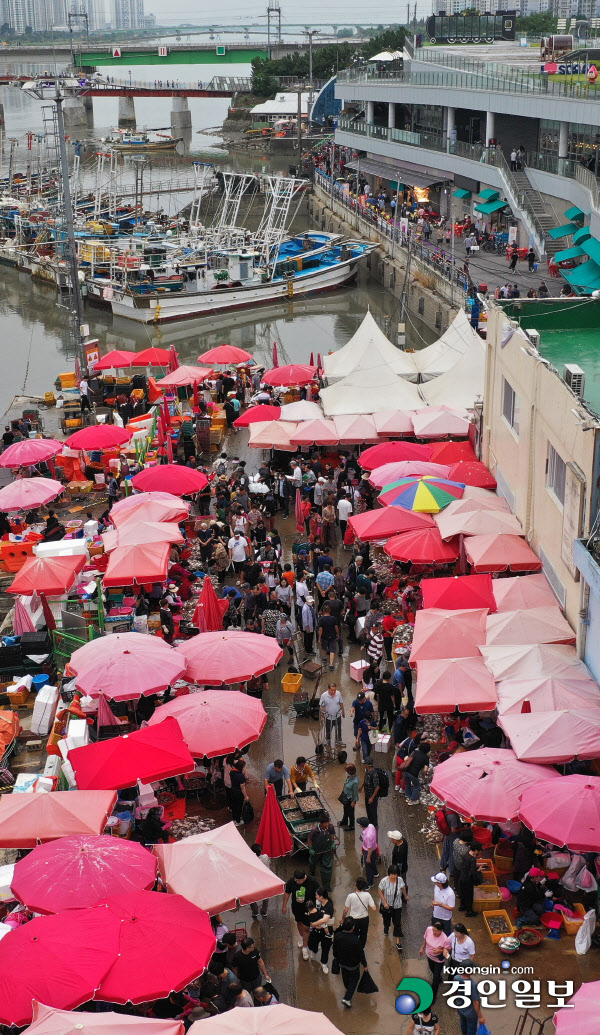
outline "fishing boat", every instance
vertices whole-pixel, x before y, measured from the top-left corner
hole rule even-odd
[[[125,154],[172,151],[183,138],[175,138],[170,135],[158,133],[155,134],[155,139],[150,139],[149,133],[125,130],[113,130],[106,142],[112,150]]]

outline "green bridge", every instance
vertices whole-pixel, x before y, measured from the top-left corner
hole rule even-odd
[[[78,51],[75,55],[75,61],[78,66],[85,67],[121,64],[128,67],[132,65],[156,65],[166,67],[171,66],[207,64],[214,65],[248,64],[255,58],[269,58],[269,52],[266,46],[247,45],[241,44],[194,45],[171,47],[143,47],[132,45],[98,47],[94,49]],[[297,53],[305,48],[300,44],[277,44],[271,47],[271,55],[279,57],[289,53]],[[120,51],[120,56],[115,54],[115,50]]]

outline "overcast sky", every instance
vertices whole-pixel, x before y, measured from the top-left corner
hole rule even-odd
[[[378,24],[401,22],[406,20],[407,3],[402,0],[398,3],[382,0],[374,6],[354,0],[330,0],[325,16],[323,5],[316,0],[282,0],[282,30],[286,21],[305,24],[322,23],[325,17],[332,17],[337,24],[367,23]],[[244,25],[245,20],[266,24],[266,16],[259,18],[266,10],[267,0],[220,0],[218,6],[199,6],[196,0],[172,0],[171,4],[163,0],[145,0],[145,8],[148,13],[154,13],[159,21],[175,24],[179,22],[188,22],[201,25],[210,25],[211,21]],[[417,0],[418,15],[430,15],[432,8],[431,0]],[[411,6],[411,18],[414,5],[413,0]]]

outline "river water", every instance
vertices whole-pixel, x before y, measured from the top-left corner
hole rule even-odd
[[[258,360],[270,365],[274,341],[278,346],[279,363],[308,362],[311,354],[324,354],[342,347],[358,328],[368,308],[390,340],[395,340],[399,315],[399,300],[361,270],[357,285],[310,299],[207,319],[147,327],[113,316],[109,311],[87,307],[86,316],[92,336],[100,338],[102,352],[111,348],[142,349],[149,345],[176,346],[181,362],[195,363],[201,353],[224,341],[248,349]],[[73,369],[73,356],[68,354],[65,329],[68,316],[54,288],[32,280],[29,276],[0,265],[0,331],[4,364],[0,387],[0,417],[6,412],[15,394],[41,395],[52,388],[57,373]],[[228,99],[190,99],[193,127],[190,153],[219,164],[221,168],[262,172],[287,172],[288,159],[273,159],[256,151],[233,156],[219,148],[220,137],[200,135],[196,130],[220,125],[226,114]],[[43,128],[41,104],[12,87],[1,89],[5,112],[4,171],[6,175],[7,140],[17,139],[14,169],[24,169],[28,158],[26,132],[40,133]],[[135,101],[138,126],[169,126],[171,100],[146,98]],[[118,101],[110,99],[94,100],[94,111],[87,132],[90,143],[102,137],[117,121]],[[190,156],[152,156],[151,175],[163,181],[171,174],[181,176],[190,172]],[[184,194],[161,195],[160,206],[170,212],[178,212],[188,199]],[[168,69],[172,76],[188,81],[194,73],[194,65]],[[157,75],[156,65],[134,70],[137,79],[151,81]],[[310,229],[303,203],[294,221],[294,230]],[[196,72],[204,81],[223,71],[221,67],[200,66]],[[416,348],[433,340],[422,327],[423,340],[415,331],[407,343]],[[42,71],[53,66],[13,64],[9,71]],[[250,74],[247,66],[235,66],[235,75]],[[88,183],[91,179],[93,157],[88,151]],[[123,68],[109,68],[107,74],[123,76]]]

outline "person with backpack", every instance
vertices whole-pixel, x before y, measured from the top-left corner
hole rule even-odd
[[[427,772],[429,767],[429,757],[430,745],[422,740],[413,753],[411,761],[407,767],[403,769],[403,773],[405,781],[406,795],[408,805],[419,805],[421,788],[419,778],[422,771]]]
[[[418,1011],[411,1016],[409,1027],[407,1030],[407,1035],[440,1035],[440,1026],[438,1016],[429,1008]]]
[[[368,819],[376,828],[378,824],[378,806],[380,798],[387,797],[389,789],[389,776],[384,770],[374,767],[373,757],[369,756],[364,760],[365,772],[363,785],[365,800],[365,807]]]

